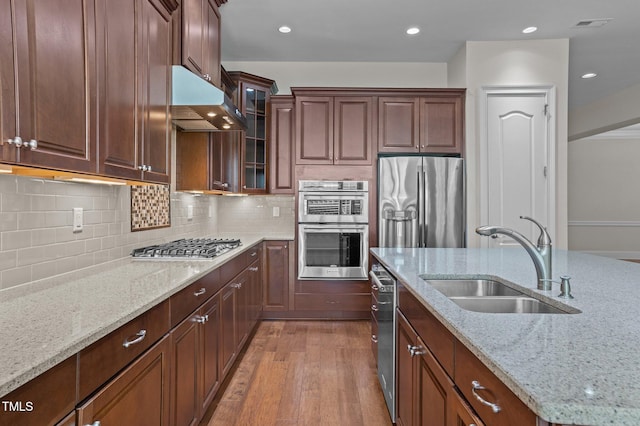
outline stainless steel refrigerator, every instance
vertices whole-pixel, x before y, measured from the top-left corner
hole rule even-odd
[[[380,156],[378,164],[378,246],[383,247],[423,247],[456,248],[465,246],[464,170],[462,158],[435,156]]]

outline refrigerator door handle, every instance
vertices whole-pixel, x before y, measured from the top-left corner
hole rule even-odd
[[[425,201],[424,197],[425,195],[424,190],[425,180],[424,182],[425,176],[423,166],[418,166],[417,176],[418,182],[417,188],[418,188],[417,200],[418,208],[418,247],[424,247],[426,243],[426,240],[424,236],[425,212]]]

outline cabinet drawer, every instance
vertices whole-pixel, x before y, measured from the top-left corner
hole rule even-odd
[[[247,260],[248,258],[248,252],[244,252],[222,265],[220,269],[220,280],[224,285],[230,281],[237,275],[244,270],[249,263]]]
[[[21,404],[18,410],[12,411],[4,407],[0,407],[0,424],[13,426],[50,425],[55,424],[74,408],[76,401],[76,356],[74,355],[32,380],[2,398],[3,404]]]
[[[220,270],[216,269],[202,278],[193,283],[170,298],[171,310],[171,326],[174,327],[218,291],[222,288],[223,283],[220,277]]]
[[[170,313],[169,300],[165,301],[136,318],[79,352],[79,364],[78,368],[79,380],[79,399],[81,400],[85,398],[167,333],[170,328]],[[125,347],[125,342],[134,342],[137,338],[139,341]],[[140,338],[140,333],[143,329],[145,331],[144,338]]]
[[[468,401],[485,423],[492,426],[529,425],[534,426],[536,422],[536,415],[514,394],[479,360],[462,344],[457,344],[456,351],[455,383]],[[501,409],[497,414],[490,407],[480,402],[472,391],[472,384],[475,380],[486,390],[475,390],[479,396],[489,402],[497,404]]]
[[[452,377],[454,373],[454,356],[455,338],[402,284],[398,284],[398,306],[408,320],[447,373]]]
[[[370,311],[371,294],[295,294],[295,306],[297,310],[341,311]]]

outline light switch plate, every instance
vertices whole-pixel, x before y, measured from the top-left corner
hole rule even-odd
[[[187,208],[187,219],[192,221],[194,213],[193,210],[193,205],[188,205]]]
[[[82,232],[83,228],[83,208],[81,207],[76,207],[78,208],[73,208],[73,231],[74,233],[78,232]]]
[[[278,206],[274,206],[272,212],[273,217],[279,217],[280,215],[280,208]]]

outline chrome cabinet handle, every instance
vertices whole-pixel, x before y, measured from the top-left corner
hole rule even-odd
[[[87,426],[101,426],[101,422],[100,421],[96,421],[90,424],[84,425]]]
[[[201,288],[201,289],[193,293],[196,297],[200,296],[206,293],[206,289],[205,288]]]
[[[254,252],[250,254],[251,257],[255,257],[257,254],[257,252]]]
[[[484,405],[488,406],[492,409],[493,413],[498,413],[501,411],[501,407],[497,403],[492,403],[482,398],[476,391],[481,390],[486,390],[486,388],[479,383],[479,382],[475,380],[471,382],[472,386],[472,393],[477,400]]]
[[[200,324],[203,324],[207,322],[209,318],[208,319],[208,315],[205,315],[201,316],[197,315],[194,317],[194,321]]]
[[[204,74],[203,77],[206,81],[211,81],[212,79],[210,75],[208,74]]]
[[[372,284],[371,287],[372,290],[374,291],[378,291],[379,289],[379,288],[376,284]]]
[[[144,172],[145,171],[147,171],[147,166],[145,165],[141,165],[137,167],[139,168],[138,169]]]
[[[145,171],[151,172],[152,171],[152,167],[151,166],[147,166],[147,170]]]
[[[17,136],[16,136],[12,139],[8,139],[7,142],[8,144],[13,145],[14,145],[19,148],[20,147],[22,146],[23,142],[21,137]]]
[[[377,306],[374,304],[371,305],[371,310],[375,312],[377,312],[379,310]]]
[[[250,267],[249,270],[254,272],[257,271],[258,271],[258,267]]]
[[[127,348],[142,341],[145,337],[147,332],[144,328],[137,333],[136,334],[137,337],[132,340],[125,340],[123,343],[123,348]]]
[[[240,289],[242,287],[242,283],[233,283],[235,284],[231,284],[231,287],[238,289]]]
[[[373,334],[372,333],[371,339],[374,343],[378,343],[378,340],[377,335]]]
[[[407,348],[409,352],[411,357],[413,357],[417,355],[422,355],[426,353],[426,352],[422,346],[416,346],[408,345],[408,348]]]
[[[30,148],[30,150],[34,150],[37,149],[38,145],[38,144],[37,140],[33,139],[32,139],[28,142],[23,142],[22,147],[25,148]]]

